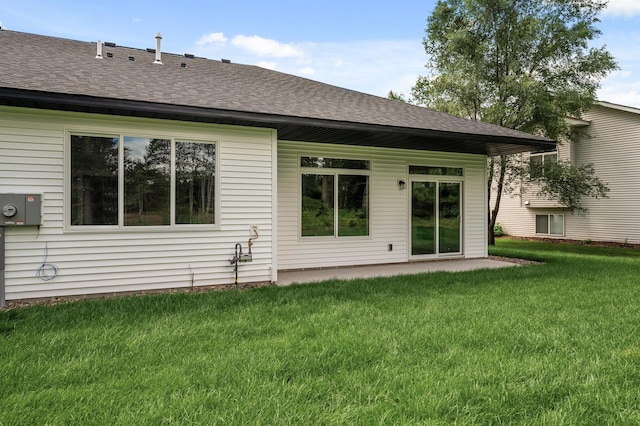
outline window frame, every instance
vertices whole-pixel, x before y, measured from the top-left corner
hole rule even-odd
[[[187,132],[182,133],[169,130],[159,133],[155,131],[143,131],[120,127],[112,131],[80,128],[65,129],[64,153],[63,210],[64,231],[72,233],[129,232],[165,232],[171,230],[201,230],[205,229],[214,230],[220,229],[220,181],[219,177],[220,163],[220,141],[216,138],[209,138],[191,134]],[[71,165],[71,139],[73,135],[80,136],[118,138],[118,209],[116,225],[72,225],[71,220],[71,190],[72,186],[71,179],[72,174]],[[166,225],[125,225],[125,199],[124,137],[156,139],[166,139],[170,141],[170,182],[169,197],[170,223]],[[213,223],[207,224],[181,224],[176,222],[176,143],[196,143],[211,144],[215,145],[214,182],[214,197],[213,206],[214,210]]]
[[[529,173],[530,177],[535,178],[535,177],[544,176],[545,166],[545,162],[548,161],[545,157],[555,156],[555,162],[559,162],[559,154],[557,149],[553,151],[539,152],[531,153],[529,156]],[[532,159],[535,158],[541,158],[541,161],[539,165],[539,172],[533,174]]]
[[[297,160],[298,169],[297,176],[297,200],[298,210],[297,219],[298,223],[297,230],[297,237],[299,241],[336,240],[371,239],[372,235],[371,225],[372,221],[371,215],[372,195],[372,162],[370,158],[359,157],[359,158],[336,155],[312,154],[299,154]],[[303,175],[318,175],[333,176],[334,193],[333,208],[334,212],[333,227],[333,235],[317,236],[314,235],[302,236],[302,229]],[[366,235],[357,235],[353,236],[345,235],[339,235],[339,179],[341,175],[344,176],[367,176],[368,190],[368,208],[367,215],[368,223]],[[363,169],[338,168],[318,167],[305,167],[301,165],[302,158],[329,158],[338,160],[367,162],[369,168]]]
[[[534,231],[535,235],[553,237],[565,237],[565,213],[536,213],[534,219]],[[562,218],[562,233],[551,233],[551,216],[557,216]],[[538,217],[547,217],[547,233],[538,232]]]
[[[416,164],[408,164],[408,174],[411,176],[420,176],[451,179],[464,179],[465,175],[465,168],[457,166],[439,166]]]

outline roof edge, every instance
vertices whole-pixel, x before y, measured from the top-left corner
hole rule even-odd
[[[622,105],[604,101],[597,101],[595,104],[603,107],[618,110],[632,113],[636,114],[640,114],[640,108]]]
[[[215,109],[192,106],[98,97],[10,88],[0,88],[0,105],[90,113],[163,119],[192,122],[202,122],[216,124],[239,125],[278,129],[284,126],[303,126],[324,129],[334,129],[346,131],[391,133],[412,136],[437,138],[454,140],[462,138],[473,138],[476,142],[516,147],[529,147],[533,150],[552,148],[556,146],[555,141],[538,137],[534,135],[530,138],[515,138],[499,135],[486,135],[392,126],[377,124],[339,121],[315,118],[301,117],[232,110]]]

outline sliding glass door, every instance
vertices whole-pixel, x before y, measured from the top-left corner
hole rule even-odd
[[[450,254],[461,254],[461,214],[462,182],[450,182],[435,180],[412,180],[411,188],[411,256]]]

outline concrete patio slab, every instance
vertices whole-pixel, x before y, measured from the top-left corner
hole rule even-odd
[[[298,283],[306,283],[323,281],[333,279],[351,279],[381,277],[442,271],[456,272],[480,269],[509,267],[518,266],[518,263],[486,258],[484,259],[464,259],[417,262],[383,265],[343,267],[286,271],[279,271],[277,285],[282,286]]]

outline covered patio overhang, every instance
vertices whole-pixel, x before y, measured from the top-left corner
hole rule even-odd
[[[554,141],[533,136],[529,139],[508,137],[500,135],[485,135],[383,125],[251,112],[197,107],[186,105],[180,105],[117,99],[70,94],[6,88],[0,88],[0,105],[53,110],[102,114],[242,126],[276,129],[280,140],[311,142],[392,148],[478,154],[490,156],[513,154],[522,152],[554,149],[556,145]]]

